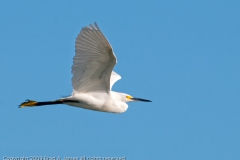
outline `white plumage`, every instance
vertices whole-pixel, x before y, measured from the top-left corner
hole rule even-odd
[[[27,102],[23,102],[20,106],[20,108],[27,106],[36,106],[56,104],[66,104],[72,106],[99,111],[118,113],[121,113],[127,110],[128,106],[125,102],[134,101],[140,101],[151,102],[148,100],[138,98],[134,98],[128,94],[111,91],[112,85],[122,77],[112,70],[117,62],[116,57],[110,44],[106,38],[101,31],[96,23],[95,24],[83,28],[80,33],[77,37],[75,45],[75,49],[76,53],[73,59],[72,74],[73,74],[72,81],[73,91],[71,96],[60,99],[55,101],[39,102],[28,100]]]

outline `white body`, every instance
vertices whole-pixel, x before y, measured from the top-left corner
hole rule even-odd
[[[123,103],[122,96],[117,92],[111,91],[108,93],[100,92],[96,92],[78,93],[74,94],[66,99],[74,100],[78,100],[79,102],[80,103],[69,102],[64,103],[71,106],[79,107],[92,110],[99,111],[117,113],[121,113],[126,111],[128,107],[128,106],[124,101]]]

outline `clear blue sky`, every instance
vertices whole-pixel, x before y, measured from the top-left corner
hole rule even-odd
[[[1,103],[0,112],[0,156],[14,157],[19,156],[58,156],[62,157],[101,156],[126,156],[127,160],[157,159],[174,160],[178,159],[187,160],[240,160],[240,154],[240,64],[240,1],[236,0],[225,1],[221,0],[210,1],[206,0],[193,1],[187,0],[178,1],[174,0],[164,1],[99,1],[95,0],[87,1],[1,1],[0,6],[0,86]],[[115,70],[123,78],[114,85],[113,90],[124,92],[134,96],[152,100],[152,103],[130,103],[127,112],[120,114],[103,113],[62,105],[48,106],[19,109],[18,105],[27,99],[31,99],[41,101],[57,99],[71,94],[71,67],[74,54],[74,47],[75,39],[81,28],[93,22],[97,23],[112,45],[118,60]]]

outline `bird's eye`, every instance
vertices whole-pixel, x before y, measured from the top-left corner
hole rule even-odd
[[[133,97],[129,95],[125,97],[127,98],[128,99],[134,98]]]

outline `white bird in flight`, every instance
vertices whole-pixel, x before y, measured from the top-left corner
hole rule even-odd
[[[98,111],[107,112],[117,113],[121,113],[126,111],[128,107],[127,102],[137,101],[152,102],[149,100],[138,98],[133,97],[128,94],[116,92],[112,91],[111,89],[114,83],[122,77],[112,70],[117,62],[116,57],[110,44],[96,23],[93,25],[87,26],[83,28],[80,33],[77,37],[75,44],[75,49],[76,53],[73,60],[72,73],[73,74],[72,81],[73,91],[71,96],[62,98],[54,101],[39,102],[31,100],[27,100],[19,105],[20,108],[27,107],[41,106],[45,105],[62,104]]]

